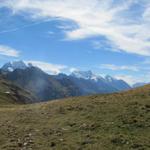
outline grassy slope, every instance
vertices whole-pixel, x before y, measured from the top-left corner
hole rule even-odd
[[[28,92],[22,89],[8,81],[7,81],[0,76],[0,105],[12,104],[25,103],[31,103],[33,99],[34,100],[35,99],[34,96],[33,96]],[[20,100],[21,98],[21,102]]]
[[[3,150],[50,150],[120,150],[150,150],[150,86],[145,86],[144,88],[140,88],[132,91],[116,94],[108,95],[97,95],[85,97],[80,97],[67,99],[63,101],[54,101],[45,103],[30,105],[13,106],[9,105],[0,108],[0,149]]]

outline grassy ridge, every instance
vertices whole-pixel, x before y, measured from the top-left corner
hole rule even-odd
[[[150,148],[150,86],[145,86],[145,87],[134,90],[127,92],[115,94],[105,95],[96,95],[92,96],[71,98],[61,101],[54,101],[46,103],[37,104],[29,105],[15,105],[17,106],[8,105],[0,108],[0,150],[19,150],[23,149],[28,150],[32,149],[33,150],[149,150]]]

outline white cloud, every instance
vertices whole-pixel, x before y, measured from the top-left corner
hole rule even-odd
[[[30,63],[34,66],[37,67],[41,68],[42,70],[48,73],[53,74],[58,74],[62,72],[63,70],[67,68],[68,67],[64,65],[54,64],[49,63],[45,62],[39,61],[29,60],[31,61],[25,61],[27,64]]]
[[[120,79],[123,80],[131,85],[135,84],[136,83],[144,81],[138,78],[136,78],[130,75],[116,75],[115,77],[116,79]]]
[[[75,71],[79,71],[79,69],[75,68],[70,68],[69,71],[71,73]]]
[[[18,57],[20,52],[10,47],[4,45],[0,45],[0,55],[2,55],[12,57]]]
[[[66,20],[70,20],[76,23],[78,28],[74,28],[70,30],[66,30],[66,35],[68,39],[81,39],[94,36],[103,36],[109,41],[112,46],[121,51],[142,55],[150,56],[150,41],[149,43],[150,36],[150,32],[149,28],[150,24],[150,0],[128,0],[124,1],[124,0],[119,1],[115,0],[55,0],[5,0],[2,5],[11,9],[12,9],[14,14],[24,12],[29,13],[32,19],[45,19],[54,18]],[[135,4],[141,5],[141,9],[144,11],[137,11],[137,14],[132,15],[134,10],[131,10],[131,7]]]
[[[134,76],[130,75],[119,75],[113,76],[117,79],[121,79],[125,81],[131,85],[135,84],[136,83],[149,83],[150,81],[150,77],[149,79],[150,73],[145,74],[147,75]]]
[[[139,68],[136,66],[119,66],[112,64],[104,64],[100,65],[100,68],[102,69],[115,70],[113,71],[118,70],[122,70],[135,71],[139,71]]]

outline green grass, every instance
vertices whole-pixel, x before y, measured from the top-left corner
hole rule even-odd
[[[149,150],[150,148],[150,86],[146,86],[132,91],[115,94],[105,95],[96,95],[84,97],[79,97],[71,98],[44,103],[27,105],[11,105],[11,104],[0,107],[0,150]]]

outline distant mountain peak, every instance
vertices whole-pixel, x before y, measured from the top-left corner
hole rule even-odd
[[[11,72],[15,70],[16,69],[26,69],[27,67],[27,65],[22,61],[12,61],[14,62],[9,62],[3,65],[1,69],[4,71],[8,71]]]
[[[72,76],[78,78],[87,79],[91,79],[93,75],[92,71],[88,70],[90,71],[83,71],[75,70],[77,71],[73,71],[71,75]]]
[[[106,81],[108,82],[112,82],[117,79],[115,79],[115,78],[109,75],[106,75],[105,78]]]
[[[139,82],[132,85],[134,86],[131,87],[135,88],[143,86],[147,84],[150,84],[148,83],[143,82]]]
[[[101,80],[105,80],[100,76],[95,74],[91,71],[90,70],[86,71],[78,71],[80,70],[72,72],[71,76],[78,78],[84,79],[87,80],[92,80],[96,81]]]

